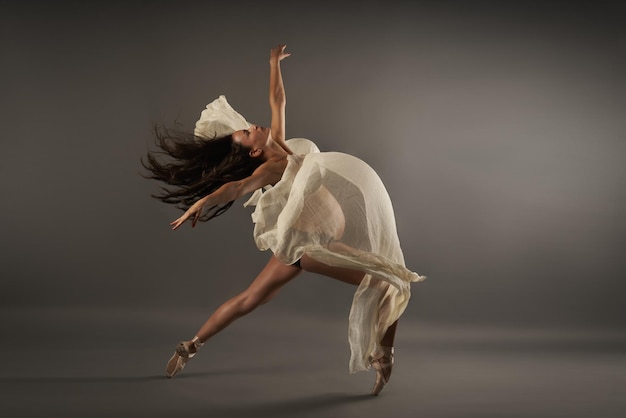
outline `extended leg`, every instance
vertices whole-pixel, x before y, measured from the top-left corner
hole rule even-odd
[[[297,266],[286,265],[279,261],[276,257],[272,256],[268,263],[246,290],[222,304],[209,318],[196,334],[200,342],[203,343],[238,318],[247,314],[262,304],[266,303],[271,300],[281,287],[294,278],[302,271]]]
[[[268,263],[246,290],[222,304],[209,318],[199,330],[193,340],[181,342],[177,347],[176,351],[167,364],[166,373],[168,377],[172,377],[184,368],[189,358],[193,357],[200,346],[207,340],[238,318],[245,315],[261,305],[271,300],[281,287],[294,278],[301,272],[300,267],[285,265],[272,255]]]

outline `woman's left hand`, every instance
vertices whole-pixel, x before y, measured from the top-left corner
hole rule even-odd
[[[270,58],[270,62],[273,61],[279,62],[283,60],[285,58],[290,56],[292,54],[285,52],[286,44],[281,44],[276,47],[271,49]]]
[[[170,223],[173,230],[175,230],[180,227],[183,223],[193,216],[192,223],[192,227],[196,227],[195,226],[201,215],[206,201],[206,197],[197,201],[180,217],[174,221]]]

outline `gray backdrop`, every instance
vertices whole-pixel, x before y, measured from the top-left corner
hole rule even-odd
[[[0,403],[4,416],[122,416],[313,417],[325,416],[360,417],[624,417],[626,372],[624,249],[626,245],[625,2],[406,1],[352,2],[203,1],[51,2],[13,1],[0,7],[1,106],[0,339]],[[208,223],[171,232],[169,225],[181,212],[150,197],[160,185],[141,177],[140,159],[152,144],[151,125],[181,123],[190,131],[204,106],[222,93],[250,121],[267,126],[270,116],[267,100],[270,47],[285,42],[293,55],[284,61],[288,137],[309,137],[323,150],[345,151],[364,159],[380,174],[391,195],[407,265],[429,279],[414,286],[413,298],[399,326],[394,380],[374,402],[365,401],[374,374],[348,375],[346,329],[353,287],[311,274],[303,274],[270,303],[213,339],[182,375],[169,382],[162,374],[177,340],[191,337],[205,317],[227,298],[244,289],[270,256],[257,250],[252,239],[251,210],[237,203],[228,213]]]
[[[199,1],[195,2],[61,3],[26,2],[2,7],[2,142],[0,183],[3,197],[1,230],[2,306],[54,305],[59,306],[210,306],[244,287],[269,257],[254,248],[250,210],[237,206],[216,221],[171,233],[168,223],[180,212],[149,197],[159,186],[141,177],[139,160],[151,142],[151,124],[180,122],[190,130],[205,104],[222,94],[252,122],[268,125],[270,116],[267,101],[269,48],[284,42],[293,55],[282,64],[288,100],[287,136],[311,138],[324,150],[344,151],[365,159],[379,172],[393,200],[407,265],[430,279],[414,287],[413,315],[450,321],[600,325],[624,326],[624,261],[626,197],[624,106],[624,2],[543,4],[499,2],[373,2],[364,4]],[[344,308],[351,291],[328,281],[308,278],[293,284],[279,305],[322,313]]]

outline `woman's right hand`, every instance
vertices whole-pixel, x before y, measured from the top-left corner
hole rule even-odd
[[[290,56],[291,54],[285,52],[286,44],[281,44],[276,47],[271,49],[270,56],[270,62],[279,62],[283,60],[285,58]]]
[[[192,227],[194,227],[201,216],[204,207],[207,201],[207,197],[203,197],[205,198],[200,199],[193,204],[183,215],[174,221],[171,222],[172,229],[175,230],[180,227],[183,223],[193,216],[192,223]]]

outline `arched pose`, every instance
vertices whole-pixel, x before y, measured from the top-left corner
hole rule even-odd
[[[220,96],[204,110],[193,134],[187,136],[164,129],[156,129],[158,152],[149,152],[143,164],[153,178],[169,184],[157,198],[180,207],[186,212],[170,224],[174,230],[190,219],[194,227],[198,221],[206,221],[223,213],[240,197],[255,192],[245,205],[256,205],[253,215],[255,242],[260,250],[270,249],[274,255],[246,290],[221,305],[208,319],[191,340],[180,342],[166,368],[167,376],[172,377],[182,369],[204,343],[235,320],[272,299],[281,288],[304,270],[328,276],[357,286],[350,314],[349,337],[351,352],[350,373],[375,368],[376,380],[372,393],[377,395],[389,380],[393,362],[393,345],[397,322],[409,300],[411,283],[424,278],[405,268],[403,255],[398,239],[392,205],[383,183],[373,169],[357,158],[343,153],[321,152],[312,141],[301,138],[285,140],[285,93],[281,72],[281,61],[290,55],[281,44],[270,52],[270,103],[272,119],[270,128],[251,125]],[[158,157],[163,154],[169,157],[165,162]]]

